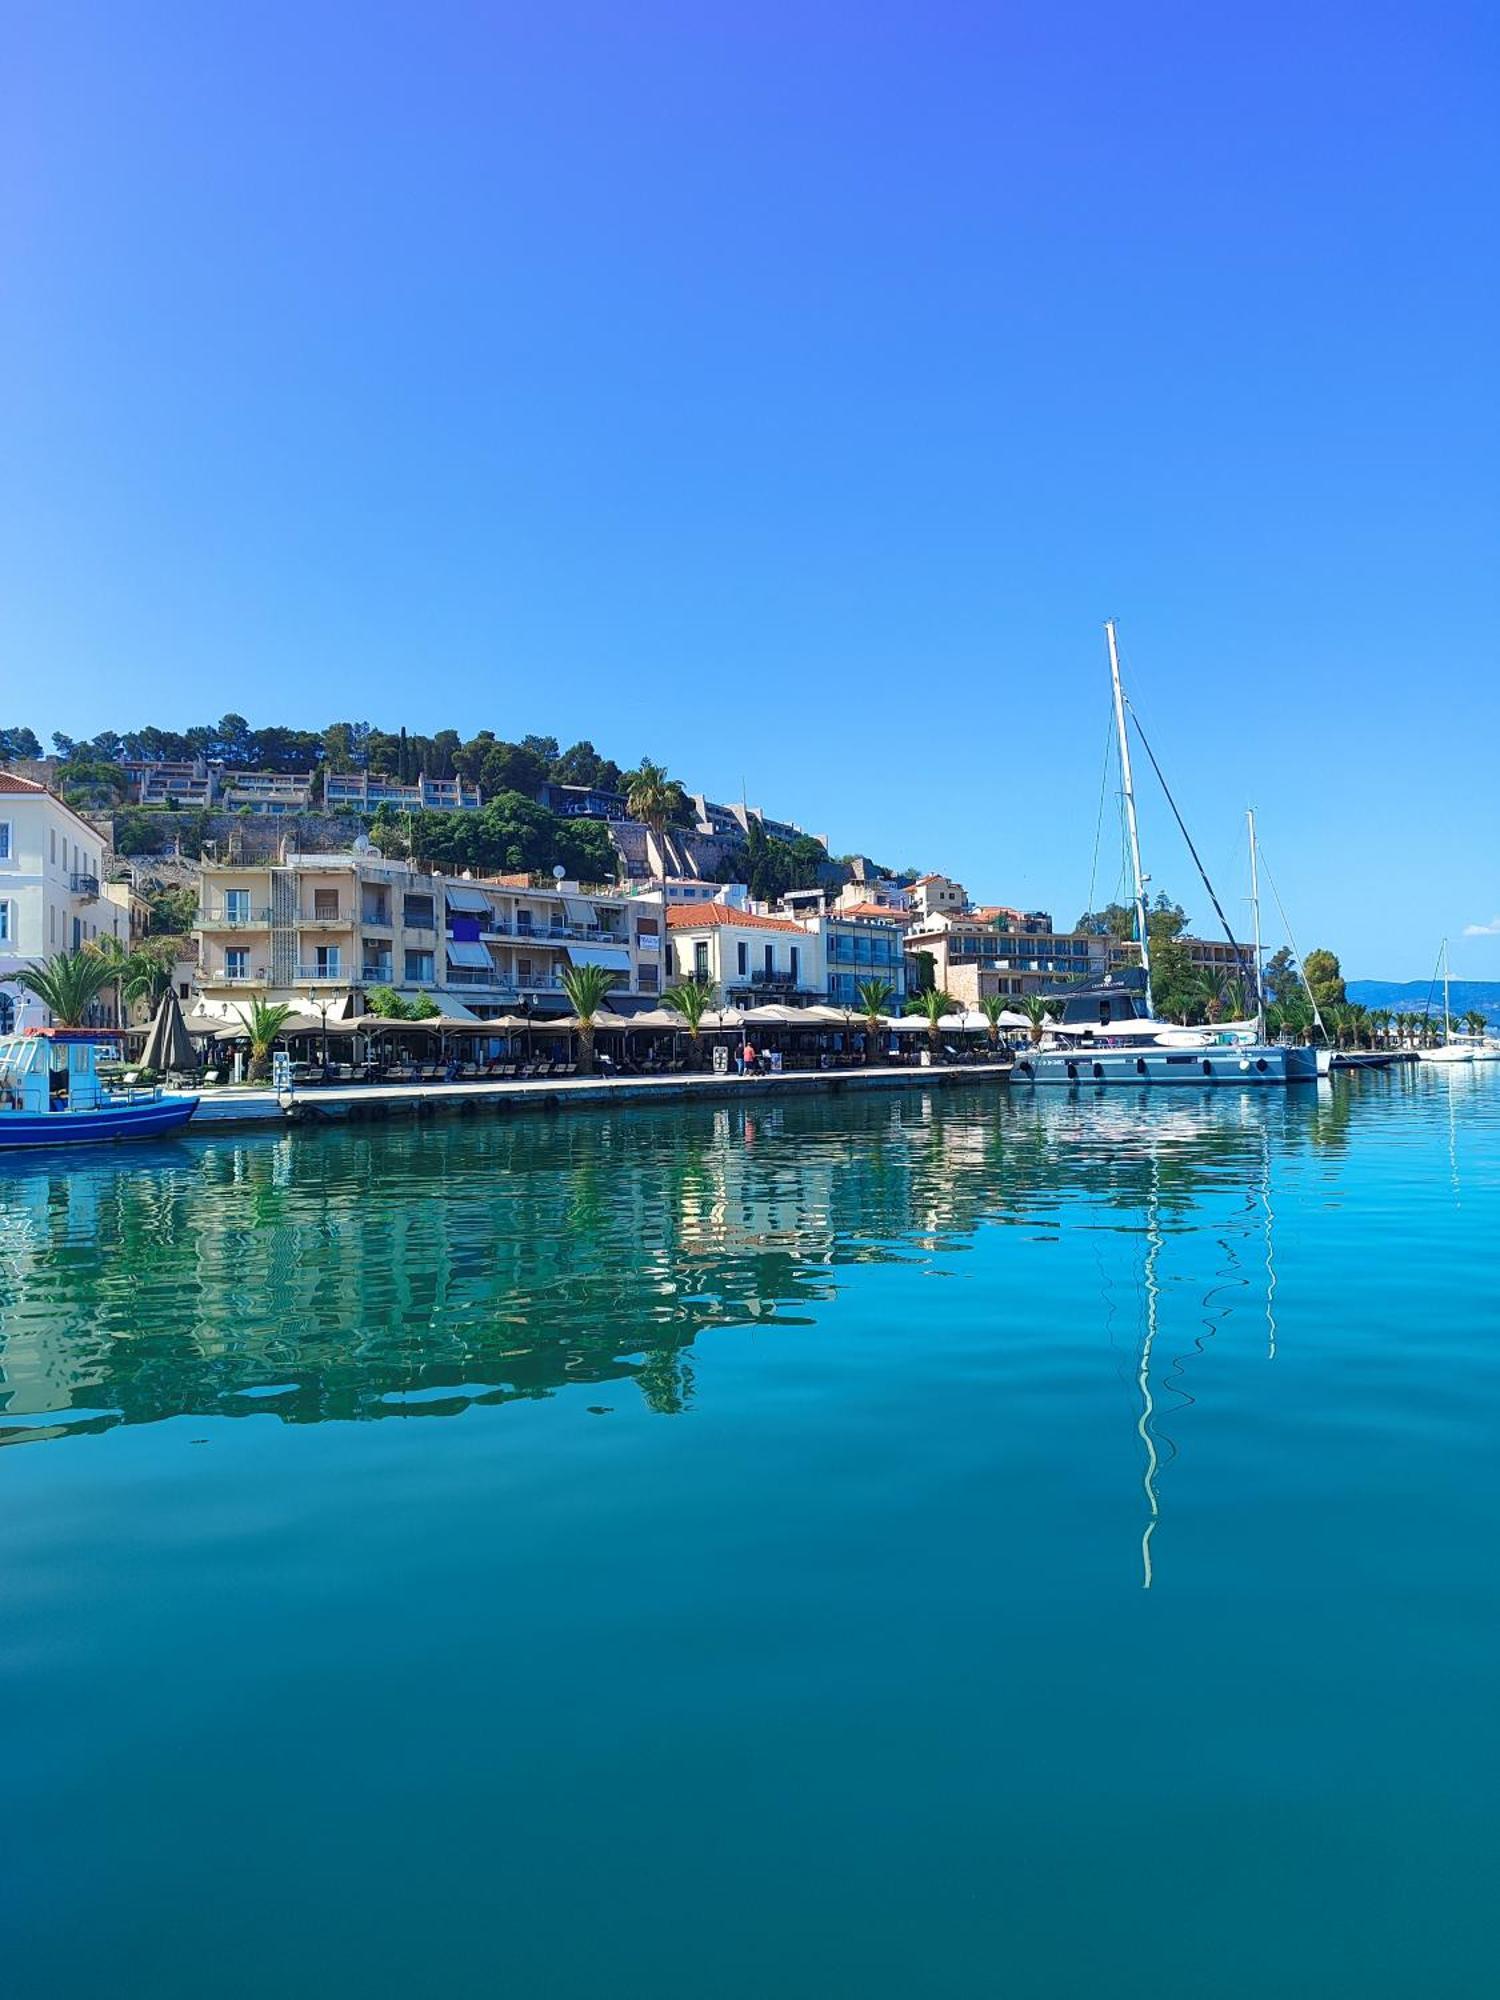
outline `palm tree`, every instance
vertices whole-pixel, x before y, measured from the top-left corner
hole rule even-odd
[[[865,1058],[867,1064],[873,1062],[877,1055],[883,1018],[896,991],[891,983],[878,975],[859,983],[856,988],[856,994],[866,1025],[866,1039]]]
[[[627,776],[626,809],[632,819],[644,824],[656,839],[661,878],[665,880],[666,864],[664,837],[667,824],[681,809],[685,797],[681,783],[670,778],[664,766],[643,757],[638,768]]]
[[[241,1009],[235,1009],[246,1028],[251,1043],[251,1058],[248,1073],[251,1082],[265,1081],[269,1077],[271,1049],[292,1015],[292,1007],[282,1004],[270,1004],[257,997],[251,999],[249,1015]]]
[[[997,994],[980,997],[977,1004],[986,1021],[989,1044],[992,1052],[998,1051],[1000,1028],[1000,1018],[1007,1005],[1005,996]]]
[[[701,1066],[702,1033],[701,1028],[702,1017],[714,1004],[714,988],[708,980],[692,977],[666,989],[662,996],[665,1005],[684,1019],[691,1039],[693,1067]]]
[[[941,1035],[941,1020],[944,1014],[952,1010],[956,1003],[950,995],[938,988],[928,988],[919,993],[909,1005],[908,1011],[926,1017],[930,1053],[935,1060],[938,1051]]]
[[[100,993],[114,982],[117,970],[104,956],[84,945],[74,950],[58,952],[43,963],[33,963],[3,977],[5,982],[19,986],[36,996],[48,1010],[56,1027],[83,1028],[88,1010]]]
[[[91,942],[87,949],[102,957],[110,966],[112,978],[117,987],[122,1026],[125,1018],[125,1008],[137,1001],[145,1001],[149,1015],[154,1013],[173,986],[173,967],[179,945],[172,939],[149,939],[129,948],[115,937],[102,937]]]
[[[1052,1018],[1050,1003],[1035,994],[1021,996],[1019,1004],[1030,1024],[1030,1034],[1033,1045],[1039,1045],[1047,1026]]]
[[[1483,1037],[1487,1029],[1487,1019],[1483,1012],[1476,1010],[1471,1010],[1463,1016],[1465,1026],[1469,1033],[1476,1037]]]
[[[578,1020],[579,1052],[579,1075],[593,1075],[595,1025],[594,1018],[615,983],[616,975],[603,967],[592,965],[569,965],[561,974],[564,990]]]

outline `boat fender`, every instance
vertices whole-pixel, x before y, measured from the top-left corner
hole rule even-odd
[[[1092,1064],[1093,1075],[1097,1079],[1102,1079],[1104,1072],[1103,1065],[1097,1061]]]
[[[1257,1059],[1256,1067],[1258,1071],[1263,1074],[1267,1072],[1268,1068],[1268,1064],[1264,1058]]]
[[[1144,1057],[1137,1057],[1135,1065],[1137,1074],[1144,1076],[1148,1075],[1148,1066]]]
[[[1213,1066],[1210,1060],[1206,1058],[1202,1062],[1202,1072],[1206,1075],[1213,1075]]]
[[[1069,1060],[1066,1064],[1066,1069],[1068,1077],[1072,1080],[1077,1080],[1078,1071],[1076,1062]]]

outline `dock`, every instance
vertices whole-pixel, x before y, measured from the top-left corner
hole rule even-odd
[[[879,1066],[841,1070],[792,1071],[745,1077],[707,1072],[683,1072],[661,1077],[628,1076],[411,1084],[299,1085],[279,1093],[270,1087],[226,1086],[205,1093],[188,1132],[236,1127],[370,1121],[403,1116],[547,1111],[625,1104],[652,1105],[692,1099],[717,1102],[792,1098],[860,1090],[929,1089],[1007,1082],[1013,1065],[1008,1061],[930,1066]]]

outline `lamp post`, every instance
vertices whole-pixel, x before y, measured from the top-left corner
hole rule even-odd
[[[309,1004],[319,1013],[321,1021],[321,1063],[325,1076],[328,1067],[327,1020],[330,1008],[327,998],[314,993],[309,993]]]

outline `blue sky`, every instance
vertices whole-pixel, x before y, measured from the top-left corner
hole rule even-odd
[[[1118,617],[1135,699],[1226,900],[1243,896],[1242,808],[1253,801],[1300,942],[1335,945],[1352,975],[1424,978],[1447,931],[1456,975],[1500,977],[1500,846],[1495,837],[1497,137],[1500,14],[1478,6],[712,5],[158,5],[12,5],[8,10],[0,255],[0,718],[73,733],[218,716],[585,735],[624,762],[646,751],[718,796],[740,795],[889,861],[945,867],[982,897],[1077,913],[1088,897],[1108,704],[1101,620]],[[1164,808],[1144,798],[1154,879],[1208,917]],[[1096,897],[1118,886],[1118,839],[1105,838]]]

